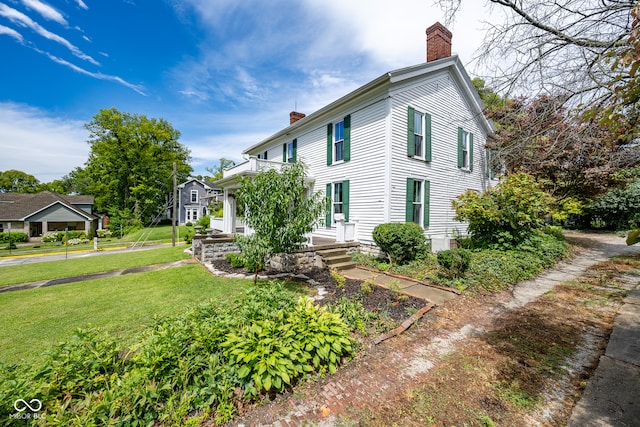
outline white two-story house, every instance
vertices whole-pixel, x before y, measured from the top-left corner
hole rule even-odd
[[[223,231],[229,233],[235,231],[235,201],[233,193],[238,186],[238,175],[250,176],[265,168],[281,167],[284,163],[302,161],[308,168],[308,175],[314,182],[314,190],[323,192],[331,199],[331,205],[313,236],[357,240],[364,244],[373,244],[372,231],[380,223],[412,221],[424,227],[426,237],[436,239],[466,233],[466,225],[453,220],[452,200],[467,190],[483,191],[493,184],[489,174],[485,146],[487,139],[493,136],[493,127],[483,114],[483,105],[459,58],[451,55],[451,34],[442,24],[437,23],[427,29],[427,62],[389,72],[309,115],[291,112],[290,126],[243,151],[250,157],[248,161],[225,171],[223,179],[217,182],[224,191],[225,210]]]

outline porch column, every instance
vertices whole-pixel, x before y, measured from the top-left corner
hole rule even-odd
[[[230,189],[224,189],[223,210],[223,233],[228,234],[232,234],[236,232],[236,202],[235,195],[228,190]]]

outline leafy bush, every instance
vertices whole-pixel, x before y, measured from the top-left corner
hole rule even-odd
[[[537,230],[543,228],[546,218],[551,212],[551,207],[554,201],[552,197],[543,191],[533,176],[523,173],[510,174],[508,177],[494,188],[482,193],[468,191],[452,202],[456,213],[456,220],[469,222],[469,232],[473,240],[481,247],[496,249],[509,249],[523,241]]]
[[[112,237],[112,233],[111,230],[107,229],[102,229],[104,230],[97,230],[97,237],[100,238],[108,238]]]
[[[0,233],[0,242],[4,243],[8,243],[10,240],[12,243],[16,243],[27,242],[29,238],[27,234],[23,232],[14,232],[12,231],[11,233],[7,232]]]
[[[404,262],[413,260],[420,252],[425,250],[426,242],[424,231],[420,225],[412,222],[404,223],[390,223],[380,224],[374,228],[372,235],[375,242],[378,247],[387,254],[390,262],[400,264]]]
[[[640,242],[640,229],[637,229],[630,231],[627,237],[626,242],[627,245],[632,245]]]
[[[293,310],[281,310],[275,318],[256,321],[237,332],[228,333],[226,341],[222,345],[225,355],[234,367],[234,372],[243,383],[245,394],[254,395],[261,391],[275,390],[280,391],[300,377],[315,370],[335,373],[342,357],[352,352],[349,329],[339,316],[315,305],[309,300],[301,298]]]
[[[437,253],[437,260],[439,265],[445,269],[449,277],[453,278],[462,277],[470,265],[471,259],[471,253],[468,249],[458,248],[456,249],[445,250]]]
[[[636,178],[624,188],[611,190],[607,193],[598,197],[586,206],[585,211],[585,217],[590,224],[596,224],[600,221],[599,228],[603,228],[613,230],[625,230],[631,228],[635,228],[640,226],[640,179]]]
[[[226,261],[233,267],[236,268],[241,268],[245,266],[244,261],[240,253],[227,253],[225,256]]]
[[[48,243],[60,241],[58,232],[48,232],[43,234],[42,238],[42,242]]]

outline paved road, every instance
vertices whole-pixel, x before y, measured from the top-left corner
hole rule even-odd
[[[154,249],[168,246],[160,244],[161,245],[151,245],[142,247],[113,249],[85,252],[69,252],[68,254],[62,253],[51,254],[47,255],[6,257],[0,258],[0,267],[13,265],[17,265],[41,262],[69,259],[89,257],[115,253],[130,252],[136,252],[142,250]]]

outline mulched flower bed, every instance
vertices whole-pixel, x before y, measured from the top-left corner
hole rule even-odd
[[[396,322],[400,323],[407,319],[412,313],[426,305],[426,301],[414,297],[400,298],[388,289],[373,285],[370,292],[363,292],[362,287],[362,281],[350,279],[346,279],[344,287],[338,287],[327,269],[314,268],[309,270],[291,272],[295,274],[303,274],[318,283],[317,287],[323,287],[327,293],[319,303],[323,305],[339,301],[343,296],[353,300],[361,301],[365,309],[387,315]],[[218,270],[230,273],[251,274],[244,268],[235,268],[225,261],[215,261],[211,264]],[[265,275],[274,275],[281,272],[270,269],[266,269],[258,274]]]

